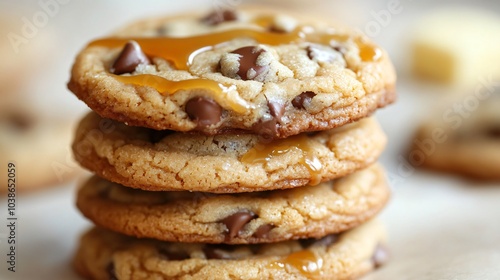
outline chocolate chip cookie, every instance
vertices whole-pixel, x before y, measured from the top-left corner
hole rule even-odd
[[[327,25],[274,11],[243,9],[236,11],[227,11],[205,15],[185,15],[176,17],[149,19],[128,26],[110,37],[91,42],[76,58],[68,86],[73,93],[101,116],[136,126],[142,126],[158,130],[197,131],[208,135],[247,130],[268,139],[283,138],[304,132],[330,129],[355,121],[392,102],[395,98],[395,72],[386,52],[361,33],[335,25]]]
[[[168,241],[236,244],[274,242],[304,238],[317,238],[349,229],[371,218],[383,208],[389,197],[389,189],[385,180],[384,173],[380,166],[375,165],[337,180],[313,186],[284,190],[235,194],[215,194],[195,192],[151,192],[129,188],[95,177],[86,182],[78,192],[77,205],[81,212],[96,224],[114,231],[130,235]]]
[[[6,193],[8,189],[8,183],[15,183],[17,192],[31,191],[49,186],[63,183],[82,173],[82,169],[71,159],[70,143],[74,126],[70,123],[65,121],[54,121],[37,113],[33,113],[29,108],[12,107],[0,109],[0,165],[4,167],[0,171],[0,193]],[[14,163],[17,181],[8,181],[8,163]]]
[[[475,110],[462,111],[463,115],[456,113],[451,113],[450,108],[475,98],[473,95],[467,96],[462,96],[458,102],[449,105],[448,111],[445,111],[443,121],[432,120],[422,126],[419,131],[410,151],[409,160],[415,165],[443,171],[456,173],[476,178],[490,180],[500,180],[500,116],[498,112],[500,105],[500,94],[494,93],[488,98],[477,103]]]
[[[383,227],[376,221],[370,221],[354,229],[338,235],[329,235],[319,239],[308,239],[269,244],[249,245],[211,245],[199,243],[170,243],[147,239],[138,239],[122,235],[98,228],[93,228],[82,237],[74,262],[75,269],[82,275],[90,279],[102,280],[115,279],[123,280],[158,279],[256,279],[352,279],[360,276],[384,263],[387,258],[387,253],[384,246],[385,234]]]
[[[129,187],[158,191],[183,190],[222,193],[247,192],[289,188],[316,184],[346,175],[367,166],[376,161],[385,146],[386,138],[376,121],[370,118],[338,128],[326,131],[300,135],[263,143],[261,138],[253,134],[234,134],[209,136],[168,131],[158,131],[145,128],[128,126],[119,122],[101,118],[96,113],[90,113],[81,122],[77,130],[73,145],[73,149],[76,160],[85,167],[102,177]]]

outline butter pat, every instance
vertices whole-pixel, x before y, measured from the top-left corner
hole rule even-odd
[[[446,84],[463,85],[474,85],[481,77],[500,76],[500,16],[485,11],[460,9],[437,10],[430,14],[421,21],[416,30],[412,51],[412,64],[413,72],[418,76]]]

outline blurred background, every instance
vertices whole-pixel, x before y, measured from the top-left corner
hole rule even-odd
[[[0,157],[2,169],[13,159],[17,164],[20,180],[26,190],[19,190],[18,211],[19,222],[18,273],[7,273],[2,260],[0,279],[78,279],[68,266],[79,233],[90,224],[73,207],[75,180],[86,174],[72,162],[69,147],[73,126],[89,109],[66,89],[70,68],[77,53],[93,38],[105,36],[126,23],[143,17],[156,16],[191,10],[210,10],[218,7],[231,8],[246,4],[267,5],[345,23],[366,33],[369,37],[388,51],[398,71],[398,102],[376,113],[389,138],[388,147],[381,160],[387,170],[394,194],[392,201],[382,215],[389,231],[392,259],[388,264],[365,279],[500,279],[500,138],[477,139],[471,136],[461,137],[456,140],[424,146],[417,144],[432,136],[432,127],[440,127],[451,136],[477,133],[473,128],[484,125],[500,128],[500,1],[443,1],[389,0],[354,1],[290,0],[246,1],[240,0],[186,1],[121,1],[29,0],[11,1],[1,0],[0,5]],[[462,150],[461,146],[473,147],[472,154],[485,145],[489,150],[476,152],[491,160],[477,162],[473,155],[469,159],[470,165],[489,170],[490,180],[480,180],[461,175],[467,171],[448,173],[422,169],[418,152],[441,151],[440,146],[448,150],[445,154],[451,158]],[[452,130],[442,115],[448,110],[453,110],[450,115],[460,116],[465,126]],[[489,109],[468,103],[479,88],[490,93],[484,98],[476,97],[477,104],[489,103]],[[1,253],[5,252],[6,227],[0,227]],[[2,196],[0,204],[0,217],[5,221],[6,201]],[[456,110],[455,104],[464,105],[465,114]],[[1,188],[6,174],[2,172]]]

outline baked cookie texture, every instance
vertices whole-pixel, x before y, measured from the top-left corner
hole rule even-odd
[[[80,122],[73,145],[73,149],[76,160],[82,165],[102,177],[129,187],[158,191],[183,190],[222,193],[244,192],[291,188],[326,181],[346,175],[374,163],[385,147],[386,137],[376,121],[370,118],[335,129],[309,134],[303,134],[262,144],[260,137],[252,134],[243,134],[207,136],[196,134],[186,134],[169,131],[156,131],[151,129],[128,126],[112,120],[100,118],[96,113],[90,113]]]
[[[458,115],[441,120],[437,119],[429,121],[422,126],[417,133],[416,138],[409,153],[415,157],[413,164],[432,169],[463,175],[468,177],[486,180],[500,180],[500,117],[498,113],[500,106],[500,94],[494,92],[489,98],[481,101],[475,111],[471,112],[469,118],[463,118]]]
[[[95,224],[113,231],[141,238],[145,237],[168,241],[236,244],[255,243],[265,243],[307,238],[319,238],[329,234],[342,232],[358,225],[376,215],[385,205],[389,197],[389,190],[382,167],[375,165],[337,180],[313,186],[284,190],[235,194],[214,194],[195,192],[150,192],[132,189],[95,177],[86,182],[78,192],[77,205],[81,212]]]
[[[210,245],[195,243],[170,243],[147,239],[132,238],[99,228],[93,228],[82,237],[74,262],[75,269],[82,275],[90,279],[118,279],[122,280],[159,279],[287,279],[352,279],[362,275],[383,263],[387,255],[384,250],[385,233],[378,221],[370,221],[354,229],[338,235],[330,235],[318,240],[310,239],[270,244],[250,245]]]
[[[68,87],[73,93],[101,116],[136,126],[148,127],[157,130],[196,131],[209,135],[213,135],[236,130],[250,131],[267,139],[284,138],[304,132],[331,129],[370,115],[375,109],[391,103],[395,98],[395,72],[386,52],[362,34],[341,26],[324,24],[315,20],[286,15],[281,15],[263,10],[242,9],[235,12],[229,11],[207,15],[193,14],[174,17],[151,19],[134,23],[115,33],[113,37],[92,42],[76,57]]]
[[[94,111],[82,119],[77,129],[72,147],[75,158],[81,165],[96,174],[81,186],[77,195],[77,208],[97,226],[82,236],[73,264],[78,273],[90,279],[353,279],[383,264],[387,259],[384,229],[373,218],[386,205],[390,191],[382,168],[375,163],[386,145],[386,137],[377,122],[368,115],[395,100],[395,72],[387,54],[361,33],[343,27],[266,10],[245,8],[238,11],[219,11],[207,15],[193,14],[146,20],[134,23],[114,33],[113,37],[93,41],[80,52],[73,66],[68,88]]]

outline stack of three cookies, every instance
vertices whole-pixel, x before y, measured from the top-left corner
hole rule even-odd
[[[78,191],[77,207],[98,226],[83,235],[74,262],[77,272],[90,279],[350,279],[361,275],[379,265],[384,259],[384,230],[372,218],[382,209],[390,195],[383,171],[375,162],[385,146],[385,136],[374,119],[363,117],[393,101],[394,72],[386,53],[360,34],[339,28],[334,29],[320,22],[301,23],[297,18],[258,10],[245,9],[240,11],[219,11],[204,16],[194,15],[145,20],[131,25],[116,33],[116,37],[94,41],[80,53],[73,68],[69,88],[95,111],[81,120],[73,146],[75,157],[83,166],[99,175],[88,180]]]

